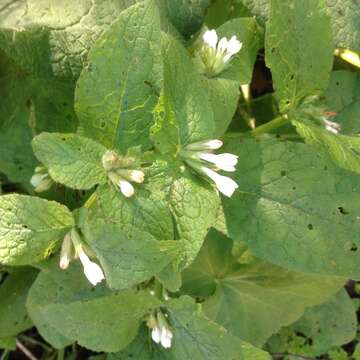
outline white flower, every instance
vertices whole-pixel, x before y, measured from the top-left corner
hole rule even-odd
[[[238,187],[237,183],[235,181],[228,177],[220,175],[214,171],[206,167],[202,167],[201,169],[203,173],[213,180],[215,183],[219,191],[223,194],[228,197],[231,197],[235,191]]]
[[[119,169],[117,172],[119,175],[130,181],[138,183],[142,183],[144,180],[144,175],[143,171],[139,170],[123,170]]]
[[[208,140],[196,142],[188,145],[186,147],[187,150],[193,151],[212,150],[216,150],[222,147],[223,143],[221,140],[215,139],[211,139],[213,140]]]
[[[117,154],[116,152],[108,150],[104,154],[102,158],[102,163],[104,168],[107,172],[108,177],[115,186],[119,188],[121,192],[125,197],[129,198],[133,196],[135,192],[135,187],[130,183],[132,182],[141,184],[144,180],[145,175],[143,171],[136,169],[132,169],[136,164],[135,158],[129,157],[123,157]]]
[[[232,154],[226,153],[221,154],[203,153],[199,153],[199,158],[214,164],[218,169],[230,172],[234,172],[236,170],[235,167],[238,161],[238,156]]]
[[[218,40],[218,36],[217,35],[216,30],[212,29],[214,30],[207,30],[203,35],[203,41],[211,48],[216,49],[217,44]]]
[[[94,286],[101,282],[105,279],[104,273],[103,272],[99,265],[94,262],[93,263],[82,249],[78,249],[80,250],[77,250],[79,258],[83,266],[85,276],[86,276],[90,283]]]
[[[119,180],[118,185],[122,193],[125,197],[129,198],[133,196],[135,192],[135,190],[132,184],[129,182],[125,180]]]
[[[233,173],[238,162],[238,156],[229,153],[215,154],[211,151],[221,147],[222,143],[220,140],[212,139],[214,140],[207,140],[187,145],[184,149],[180,151],[180,156],[188,165],[201,174],[210,178],[215,184],[219,191],[227,197],[231,197],[234,192],[238,187],[235,181],[228,177],[217,174],[216,171],[221,170]]]
[[[325,129],[334,134],[338,134],[341,130],[341,125],[335,122],[330,121],[325,119],[323,119],[325,125]]]
[[[51,188],[54,182],[53,181],[50,177],[45,168],[41,166],[35,168],[35,172],[33,176],[31,177],[30,182],[33,187],[34,187],[34,191],[39,193],[42,192],[46,191]]]
[[[150,317],[151,321],[148,321],[148,326],[152,327],[152,331],[151,333],[152,339],[155,343],[160,344],[166,349],[171,347],[172,343],[173,334],[169,327],[169,326],[166,319],[160,310],[157,313],[157,317],[155,318],[152,316]]]
[[[203,35],[203,44],[199,52],[200,57],[202,61],[202,68],[203,72],[210,76],[214,76],[220,73],[226,68],[232,57],[240,51],[242,47],[242,43],[238,41],[236,35],[232,36],[228,41],[226,37],[221,38],[218,42],[218,36],[215,30],[207,30]]]
[[[94,286],[96,285],[105,279],[104,273],[99,265],[94,262],[90,260],[89,256],[86,254],[85,249],[88,253],[92,252],[88,249],[87,250],[84,244],[83,244],[80,236],[77,231],[73,228],[70,233],[65,236],[62,246],[60,257],[60,262],[59,264],[60,268],[64,270],[68,268],[70,262],[74,259],[79,258],[83,266],[84,273],[90,283]]]
[[[70,234],[66,234],[63,241],[61,249],[59,266],[62,270],[66,270],[69,266],[70,263],[73,258],[73,246]]]

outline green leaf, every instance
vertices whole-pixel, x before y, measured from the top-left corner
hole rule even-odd
[[[327,302],[307,310],[302,318],[293,325],[294,330],[303,334],[312,339],[312,349],[319,355],[326,353],[333,347],[342,345],[350,342],[355,338],[357,329],[357,323],[356,312],[348,295],[343,288]]]
[[[306,0],[300,1],[292,0],[285,2],[281,0],[272,0],[270,18],[267,24],[265,44],[266,62],[271,69],[275,88],[280,102],[280,108],[284,110],[297,104],[303,97],[321,92],[327,88],[329,81],[329,76],[333,63],[333,43],[331,29],[331,23],[323,0]]]
[[[129,288],[134,285],[144,281],[157,274],[163,269],[172,261],[178,257],[181,249],[181,241],[158,241],[150,234],[142,231],[138,231],[134,229],[128,235],[123,231],[121,226],[101,221],[90,221],[85,227],[85,237],[92,250],[94,251],[101,264],[104,271],[107,282],[111,288],[119,290]]]
[[[299,143],[282,142],[270,139],[261,141],[249,140],[239,142],[232,142],[225,151],[239,155],[239,162],[235,175],[235,179],[239,185],[239,190],[231,199],[223,201],[226,222],[229,234],[232,239],[245,241],[255,256],[281,266],[300,271],[356,278],[360,276],[358,264],[360,257],[358,235],[360,225],[357,220],[360,210],[356,199],[360,199],[359,175],[340,169],[329,160],[321,156],[310,146]]]
[[[8,338],[0,338],[0,349],[11,350],[16,350],[16,338],[14,337],[10,337]]]
[[[149,347],[146,330],[141,331],[138,337],[128,348],[121,352],[110,356],[108,360],[124,360],[129,358],[133,358],[147,360],[153,359],[170,360],[181,360],[185,359],[204,360],[211,360],[226,359],[233,360],[237,359],[244,360],[261,360],[270,359],[270,356],[265,352],[233,336],[220,326],[212,322],[201,313],[201,308],[195,304],[189,297],[184,296],[176,300],[172,300],[166,303],[169,316],[169,321],[174,334],[173,341],[171,348],[166,350],[152,343]]]
[[[266,21],[269,17],[271,0],[241,0],[241,1],[244,5],[248,7],[248,8],[252,13],[252,14],[256,16],[260,24],[264,26]]]
[[[160,197],[157,193],[151,193],[139,187],[132,198],[125,198],[118,189],[112,186],[105,185],[99,187],[96,192],[97,200],[96,205],[92,208],[89,216],[93,219],[102,219],[112,223],[121,225],[121,228],[129,233],[134,229],[143,231],[148,233],[159,240],[170,240],[174,239],[174,226],[171,213],[167,205]]]
[[[99,286],[92,288],[83,275],[79,264],[72,264],[69,270],[65,272],[55,268],[41,272],[29,293],[27,307],[30,315],[43,337],[49,341],[47,329],[43,327],[43,323],[52,328],[65,337],[77,342],[81,345],[95,351],[115,352],[125,347],[135,338],[143,317],[151,307],[156,307],[160,304],[157,299],[146,292],[142,291],[128,290],[120,292],[109,291],[105,286]]]
[[[266,340],[283,326],[291,324],[303,314],[305,308],[321,303],[340,288],[344,284],[344,279],[338,278],[309,275],[284,269],[254,258],[247,259],[245,255],[239,259],[232,255],[233,241],[216,231],[211,231],[196,260],[183,274],[183,286],[182,290],[194,296],[207,297],[202,307],[207,316],[226,328],[234,335],[257,346],[262,346]]]
[[[360,45],[358,40],[360,37],[360,8],[359,3],[351,0],[326,0],[327,6],[332,19],[332,25],[335,42],[337,47],[346,48],[350,49],[354,51],[360,51]]]
[[[239,53],[236,54],[231,60],[229,68],[219,75],[219,77],[238,81],[242,84],[247,84],[251,82],[255,61],[259,50],[263,48],[264,38],[263,29],[259,26],[254,18],[238,18],[227,21],[217,29],[218,37],[221,38],[225,36],[229,39],[236,34],[237,39],[242,43],[242,47]]]
[[[35,269],[29,268],[21,268],[10,273],[0,285],[0,339],[9,338],[16,336],[21,332],[33,326],[32,323],[28,316],[25,306],[25,302],[28,294],[29,289],[36,276],[37,272]]]
[[[232,120],[235,112],[237,108],[240,95],[239,86],[237,82],[225,79],[216,78],[214,79],[206,79],[205,84],[209,93],[214,115],[214,120],[216,125],[216,129],[214,133],[215,138],[221,137],[226,131]]]
[[[15,5],[4,5],[0,11],[1,22],[0,39],[0,48],[4,51],[23,69],[37,76],[46,77],[54,75],[58,77],[69,78],[77,78],[86,62],[88,50],[98,37],[102,34],[124,9],[133,4],[136,0],[81,0],[76,3],[70,0],[49,3],[45,0],[32,0],[28,2],[19,0]]]
[[[80,123],[80,133],[101,143],[107,147],[125,151],[129,146],[141,145],[146,148],[150,146],[148,137],[149,129],[152,124],[152,112],[158,100],[159,89],[161,81],[161,54],[160,25],[159,14],[152,1],[146,1],[131,7],[124,11],[112,25],[98,40],[89,53],[88,65],[83,71],[77,84],[75,105]]]
[[[183,45],[177,40],[167,35],[163,35],[164,82],[163,94],[159,104],[156,110],[155,124],[151,130],[151,137],[156,148],[161,152],[175,153],[184,145],[198,141],[212,138],[215,130],[215,125],[211,106],[208,93],[206,91],[199,74]]]
[[[169,19],[175,27],[184,37],[188,38],[200,29],[203,23],[205,17],[206,11],[210,4],[211,0],[159,0],[160,6],[165,9],[165,13]]]
[[[2,99],[0,106],[0,172],[3,172],[11,181],[24,184],[25,188],[31,189],[30,180],[31,176],[36,165],[36,160],[32,152],[30,144],[33,133],[32,121],[33,119],[33,110],[28,100],[30,89],[30,85],[14,67],[6,67],[7,75],[0,78],[0,95]]]
[[[339,70],[331,73],[330,84],[328,88],[323,95],[323,101],[328,110],[339,113],[352,103],[360,100],[360,75],[355,72],[351,72],[343,70]]]
[[[360,24],[359,22],[360,8],[357,3],[350,0],[325,0],[326,9],[331,17],[332,32],[336,46],[342,48],[348,48],[356,51],[360,51],[360,47],[358,39],[359,37],[359,28]],[[265,25],[266,20],[269,18],[271,0],[241,0],[242,3],[247,6],[256,17],[261,25]]]
[[[306,142],[317,147],[327,155],[339,166],[345,169],[359,173],[360,173],[360,137],[356,136],[347,136],[339,134],[334,134],[324,129],[305,121],[292,121],[292,123],[296,128],[299,134],[304,138]]]
[[[103,146],[89,139],[73,134],[47,133],[42,133],[33,139],[32,144],[34,152],[39,161],[44,164],[53,180],[74,189],[82,189],[86,190],[91,188],[97,184],[102,184],[106,182],[107,176],[102,164],[102,156],[106,150]]]
[[[212,1],[211,5],[208,10],[206,16],[206,25],[210,28],[216,28],[224,23],[230,19],[242,17],[250,17],[251,15],[250,11],[247,8],[241,1],[237,0],[216,0]]]
[[[54,249],[57,245],[57,243],[74,224],[73,216],[66,207],[57,203],[36,197],[14,194],[9,195],[4,195],[0,197],[0,263],[8,265],[23,265],[36,263],[47,257]]]
[[[204,180],[200,180],[194,176],[187,176],[184,174],[179,179],[175,180],[171,188],[169,201],[171,209],[175,218],[179,235],[184,242],[186,259],[186,265],[189,265],[195,258],[200,249],[207,234],[211,226],[215,223],[220,202],[219,196],[213,188],[206,184]]]

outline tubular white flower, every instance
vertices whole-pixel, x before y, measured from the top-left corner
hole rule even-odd
[[[335,122],[334,122],[324,119],[325,129],[332,133],[337,135],[341,130],[341,125]]]
[[[43,180],[48,177],[48,175],[47,173],[43,174],[37,173],[32,176],[30,180],[31,185],[35,188],[38,187]]]
[[[170,348],[172,344],[173,332],[172,334],[171,330],[165,327],[164,327],[162,331],[161,341],[160,339],[161,345],[165,348]]]
[[[83,266],[85,276],[86,276],[90,283],[94,286],[101,282],[105,279],[104,273],[103,272],[99,265],[91,261],[89,258],[81,248],[78,252],[78,254],[79,258]]]
[[[235,167],[238,161],[238,156],[228,153],[219,154],[205,153],[199,153],[199,159],[207,161],[216,165],[216,167],[222,170],[232,172],[236,171]]]
[[[129,198],[133,196],[135,192],[135,190],[132,184],[129,182],[125,180],[119,180],[118,185],[122,193],[125,197]]]
[[[71,261],[73,257],[73,247],[71,238],[70,234],[66,234],[63,241],[61,249],[60,256],[59,266],[62,270],[66,270],[68,268]]]
[[[218,38],[217,34],[215,30],[207,30],[203,35],[203,41],[211,48],[216,49],[217,41],[218,43]]]
[[[144,180],[144,172],[140,170],[123,170],[121,169],[116,172],[119,174],[119,175],[130,181],[138,183],[142,183]]]
[[[152,340],[156,343],[160,343],[162,336],[162,329],[164,328],[157,326],[155,326],[152,330],[151,337],[152,335]]]
[[[202,172],[209,177],[209,178],[213,180],[218,190],[224,195],[230,198],[238,187],[237,183],[229,177],[223,176],[210,169],[205,167],[201,167]]]
[[[216,150],[222,147],[223,143],[221,140],[216,139],[213,139],[209,140],[201,141],[190,144],[186,146],[186,149],[192,151],[212,150]]]

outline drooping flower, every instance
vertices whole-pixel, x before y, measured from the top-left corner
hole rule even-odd
[[[81,240],[80,236],[75,229],[72,229],[71,232],[65,235],[61,249],[59,267],[64,270],[67,269],[71,261],[77,258],[79,258],[83,266],[83,270],[86,277],[94,287],[105,279],[104,273],[99,265],[91,260],[88,254],[86,247]]]
[[[323,117],[324,126],[325,124],[325,129],[332,133],[337,135],[341,130],[341,125],[335,122],[328,120],[324,118]]]
[[[135,189],[131,182],[137,183],[141,184],[144,180],[144,173],[140,170],[134,168],[136,164],[134,159],[130,157],[122,157],[115,152],[110,150],[108,150],[103,156],[102,161],[104,169],[107,171],[108,176],[111,181],[121,192],[124,196],[129,198],[133,196],[135,192]]]
[[[155,315],[151,314],[147,322],[148,327],[152,328],[151,333],[152,340],[156,343],[167,349],[171,347],[173,337],[173,333],[170,328],[169,324],[161,310],[157,310]]]
[[[46,168],[42,166],[39,166],[35,168],[35,170],[34,175],[31,177],[30,182],[33,187],[34,187],[34,191],[39,193],[42,192],[49,190],[54,183],[47,171]]]
[[[232,57],[240,51],[242,47],[242,43],[241,43],[234,34],[229,40],[225,37],[221,38],[218,42],[218,36],[215,29],[211,30],[208,30],[204,33],[202,38],[203,42],[198,52],[200,56],[201,62],[202,71],[208,76],[215,76],[223,71],[229,64]]]
[[[190,144],[180,151],[180,157],[192,168],[199,173],[208,177],[214,182],[218,190],[227,197],[231,197],[238,187],[237,183],[230,178],[219,174],[215,171],[221,170],[229,172],[234,172],[239,158],[236,155],[228,153],[218,154],[214,154],[213,151],[219,149],[222,145],[222,141],[214,139],[216,140],[208,140]]]

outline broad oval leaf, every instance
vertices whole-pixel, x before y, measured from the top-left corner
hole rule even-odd
[[[281,266],[300,271],[354,278],[359,278],[360,244],[358,235],[360,230],[359,214],[360,188],[360,175],[340,169],[329,160],[318,154],[314,148],[305,144],[262,139],[262,140],[247,140],[240,142],[232,142],[226,150],[239,155],[239,162],[235,176],[239,189],[232,198],[223,202],[227,229],[232,239],[245,241],[255,256]]]
[[[58,242],[74,224],[74,220],[70,211],[64,205],[36,197],[14,194],[0,196],[0,263],[8,265],[21,265],[32,264],[40,261],[47,257],[57,246]]]
[[[102,164],[102,156],[105,152],[106,148],[92,140],[73,134],[47,133],[43,133],[33,138],[32,145],[35,154],[39,161],[44,164],[53,180],[74,189],[90,189],[97,184],[102,184],[106,182],[107,176]]]
[[[97,41],[89,52],[88,65],[82,72],[77,84],[75,106],[80,122],[80,133],[99,142],[108,147],[124,151],[131,146],[140,145],[146,148],[151,145],[148,138],[149,129],[152,124],[152,112],[158,100],[159,89],[162,77],[160,22],[158,11],[153,1],[149,0],[132,6],[121,13],[117,20],[110,27]]]
[[[226,328],[234,335],[257,346],[262,346],[269,337],[279,331],[281,327],[292,323],[303,315],[305,308],[318,304],[326,300],[344,285],[345,279],[300,273],[281,268],[252,257],[246,252],[239,258],[233,255],[233,241],[213,229],[209,234],[196,260],[183,274],[183,286],[182,290],[194,296],[207,299],[203,302],[203,308],[207,316]]]
[[[266,37],[265,41],[266,63],[271,68],[274,84],[280,103],[281,110],[285,110],[290,107],[296,106],[299,100],[306,96],[321,92],[327,88],[331,69],[333,64],[333,52],[334,48],[331,29],[331,23],[323,0],[290,0],[285,2],[281,0],[272,0],[271,5],[270,17],[266,27]]]
[[[115,352],[125,347],[135,338],[144,315],[153,307],[160,306],[157,298],[144,291],[128,290],[120,292],[112,292],[104,286],[99,285],[93,289],[82,273],[82,269],[78,263],[73,263],[68,271],[64,272],[57,268],[57,264],[41,272],[30,291],[27,303],[27,308],[32,319],[44,338],[48,340],[48,331],[45,325],[65,337],[95,351]]]

